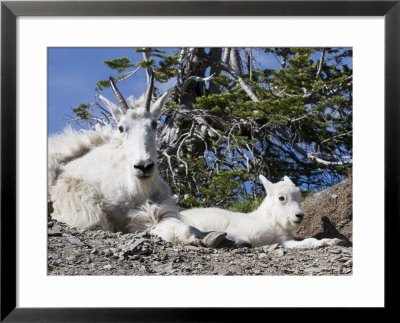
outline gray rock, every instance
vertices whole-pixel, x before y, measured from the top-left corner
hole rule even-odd
[[[278,257],[283,257],[286,253],[286,251],[282,249],[276,249],[278,250],[274,250],[274,255],[276,255]]]
[[[117,254],[118,253],[118,249],[116,248],[111,248],[108,250],[110,250],[112,254]]]
[[[268,245],[261,248],[266,252],[270,252],[273,251],[278,248],[279,244],[278,243],[274,243],[276,244]]]
[[[122,249],[122,250],[126,251],[130,250],[131,251],[135,249],[146,240],[144,239],[137,239],[136,241],[135,239],[133,243],[129,243],[123,246]]]
[[[68,256],[70,257],[66,257],[66,260],[71,261],[76,261],[76,257],[74,256]]]
[[[192,250],[197,251],[199,250],[199,247],[190,245],[188,245],[184,247],[188,250]]]
[[[113,255],[112,251],[108,248],[106,249],[105,249],[101,252],[105,255],[108,256],[112,256]]]
[[[313,274],[314,273],[316,273],[320,271],[321,270],[315,267],[310,267],[303,270],[305,271],[305,272]]]
[[[171,273],[173,271],[172,264],[170,263],[165,263],[167,264],[162,264],[154,267],[153,270],[159,273]]]
[[[58,225],[54,225],[54,224],[50,227],[52,228],[48,228],[48,236],[53,236],[53,237],[57,236],[61,236],[62,234],[61,227]]]
[[[69,242],[76,245],[81,246],[86,246],[80,239],[75,236],[69,236],[68,239]]]
[[[262,259],[267,258],[267,254],[265,253],[259,253],[258,255],[258,259]]]

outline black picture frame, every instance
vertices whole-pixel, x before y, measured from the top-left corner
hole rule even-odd
[[[392,308],[389,289],[398,285],[398,274],[391,275],[391,263],[398,253],[397,246],[390,242],[392,237],[397,235],[399,230],[399,208],[400,204],[399,185],[400,147],[399,143],[400,99],[400,0],[390,1],[262,1],[85,1],[61,2],[53,1],[5,1],[1,3],[1,287],[1,322],[106,322],[149,321],[153,322],[224,321],[236,321],[240,316],[237,309],[219,308],[215,309],[153,308],[20,308],[16,307],[17,294],[16,289],[16,194],[17,188],[16,175],[16,138],[17,134],[16,113],[16,19],[20,16],[384,16],[385,22],[385,193],[385,309]]]

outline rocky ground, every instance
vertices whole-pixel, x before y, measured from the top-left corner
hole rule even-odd
[[[196,246],[174,245],[154,236],[144,233],[138,235],[82,230],[78,230],[48,218],[48,275],[55,275],[352,275],[352,185],[351,178],[330,189],[307,198],[302,204],[306,216],[303,224],[295,233],[297,238],[316,237],[320,239],[326,237],[344,239],[348,246],[334,246],[307,250],[297,249],[284,249],[277,245],[254,248],[230,248],[212,249]]]

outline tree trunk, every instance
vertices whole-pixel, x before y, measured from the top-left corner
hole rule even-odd
[[[220,61],[221,59],[222,52],[222,48],[211,48],[209,56],[214,61]],[[218,85],[217,85],[211,81],[210,83],[209,90],[208,94],[218,94],[220,93],[220,89]],[[219,75],[221,71],[221,69],[214,65],[211,66],[210,75],[216,74],[215,75],[215,76]]]
[[[243,75],[242,66],[242,61],[239,54],[239,49],[235,48],[233,48],[232,47],[230,56],[231,64],[232,67],[240,77]]]

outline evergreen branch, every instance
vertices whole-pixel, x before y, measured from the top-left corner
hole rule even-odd
[[[250,98],[253,102],[259,102],[259,100],[252,90],[250,88],[244,81],[238,73],[231,67],[227,64],[223,62],[212,62],[218,67],[227,72],[236,80],[237,80],[242,88]]]

